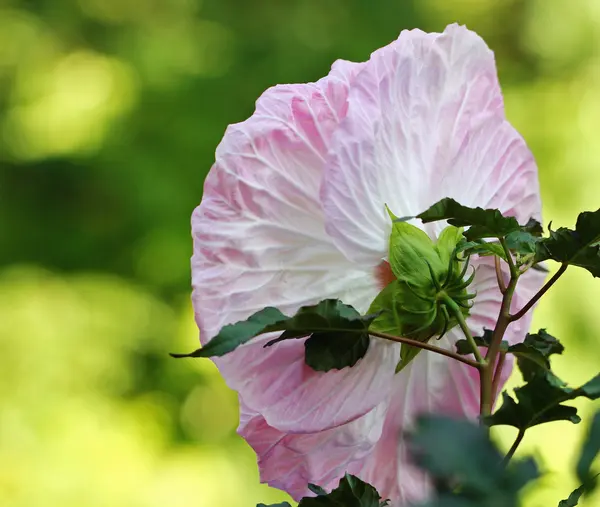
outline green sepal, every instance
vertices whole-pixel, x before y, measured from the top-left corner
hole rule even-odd
[[[453,261],[460,243],[464,241],[463,232],[463,228],[452,226],[451,225],[444,228],[440,234],[435,244],[436,249],[441,262],[446,270],[449,265],[451,258]],[[454,265],[456,268],[457,260]]]
[[[437,304],[432,288],[429,293],[416,291],[405,282],[400,280],[395,280],[386,286],[375,299],[370,306],[368,313],[378,315],[371,324],[370,330],[397,336],[401,336],[423,342],[427,341],[435,335],[439,335],[457,325],[456,320],[452,317],[447,321]],[[399,362],[395,371],[398,372],[409,364],[422,349],[406,344],[402,344]]]

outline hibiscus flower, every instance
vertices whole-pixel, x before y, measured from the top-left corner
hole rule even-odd
[[[523,222],[541,215],[536,163],[522,138],[506,120],[493,54],[480,37],[463,27],[452,24],[442,34],[406,31],[363,63],[335,62],[329,75],[315,83],[274,86],[259,97],[254,114],[246,121],[229,127],[216,152],[216,161],[205,181],[203,200],[192,216],[194,247],[192,260],[193,302],[202,344],[206,344],[225,325],[244,319],[270,305],[291,316],[299,307],[335,297],[365,313],[376,296],[394,278],[386,261],[391,225],[386,206],[397,216],[414,216],[446,196],[467,205],[494,208]],[[266,334],[215,360],[228,385],[239,394],[241,416],[238,431],[256,451],[262,481],[288,492],[296,499],[309,495],[308,482],[330,489],[347,471],[370,483],[396,507],[425,496],[429,485],[422,474],[409,463],[402,434],[422,412],[434,412],[475,418],[479,411],[479,381],[476,369],[438,354],[423,352],[398,374],[394,374],[401,345],[372,337],[367,353],[355,366],[327,372],[315,372],[305,364],[303,340],[289,340],[268,348],[262,347],[274,334]],[[477,274],[469,291],[478,293],[467,322],[474,335],[495,325],[501,301],[493,261],[480,258],[471,260]],[[512,303],[519,308],[541,287],[541,276],[534,272],[523,275]],[[505,338],[509,341],[522,341],[529,324],[526,318],[512,324]],[[457,326],[435,344],[448,349],[463,336]],[[444,226],[440,223],[424,225],[413,221],[435,239]]]

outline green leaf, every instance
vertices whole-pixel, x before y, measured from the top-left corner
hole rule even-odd
[[[541,329],[537,334],[528,334],[523,342],[511,346],[505,341],[502,342],[500,351],[506,353],[511,353],[519,359],[532,361],[539,367],[548,370],[550,369],[549,357],[553,354],[561,354],[564,348],[556,338],[547,333],[545,329]],[[474,337],[474,340],[477,345],[488,348],[491,342],[493,333],[490,329],[484,329],[483,336]],[[472,353],[472,350],[467,340],[461,339],[456,342],[456,349],[458,354],[465,355]],[[529,371],[525,365],[525,370],[524,374],[527,375]]]
[[[222,356],[233,351],[239,346],[249,341],[253,338],[263,333],[278,330],[277,327],[290,319],[276,308],[271,307],[267,307],[250,316],[247,320],[224,326],[217,335],[213,338],[203,347],[189,354],[171,354],[172,357],[180,358],[183,357],[205,357]]]
[[[488,348],[490,346],[493,334],[493,331],[485,328],[482,336],[475,336],[474,339],[475,343],[479,346]],[[457,341],[455,345],[458,354],[467,355],[473,353],[471,346],[466,339],[462,339]],[[506,342],[502,342],[502,350],[504,351],[508,349],[508,345]]]
[[[544,231],[541,223],[533,218],[530,218],[526,225],[522,226],[522,230],[531,234],[534,236],[539,237],[543,236]]]
[[[340,480],[337,488],[327,494],[323,489],[312,485],[314,489],[310,489],[319,496],[316,497],[306,497],[301,500],[298,507],[382,507],[387,502],[381,502],[381,498],[376,489],[353,475],[347,474]]]
[[[520,490],[529,482],[538,477],[538,469],[532,460],[512,461],[506,468],[502,463],[502,456],[484,428],[469,421],[433,415],[420,417],[417,421],[416,429],[407,436],[409,451],[416,465],[423,469],[429,474],[436,489],[436,495],[424,505],[428,507],[449,507],[453,506],[470,507],[517,507]]]
[[[246,320],[225,327],[203,347],[189,354],[171,354],[175,357],[204,357],[223,356],[260,334],[283,331],[280,337],[269,342],[264,346],[271,346],[283,340],[310,337],[305,343],[305,362],[317,371],[326,371],[352,366],[366,354],[369,344],[368,327],[377,315],[362,316],[352,307],[334,299],[326,299],[317,304],[300,308],[293,317],[287,317],[277,309],[269,307],[254,314]]]
[[[561,354],[564,348],[557,339],[547,333],[545,329],[541,329],[538,333],[527,335],[524,342],[510,346],[507,351],[515,355],[525,383],[524,385],[515,389],[516,401],[507,392],[503,393],[503,403],[498,411],[485,420],[490,425],[510,425],[523,430],[539,424],[560,420],[566,420],[577,424],[581,421],[577,413],[577,409],[562,403],[582,396],[594,399],[600,396],[600,378],[594,379],[577,389],[572,389],[551,372],[550,357],[555,354]]]
[[[318,496],[322,496],[327,495],[327,492],[321,487],[317,485],[310,483],[308,485],[308,489],[312,492]]]
[[[583,485],[576,489],[570,494],[568,498],[559,502],[558,507],[576,507],[581,497],[585,491],[585,486]]]
[[[368,333],[364,332],[358,334],[353,331],[348,332],[322,333],[313,333],[305,343],[305,363],[314,370],[326,372],[335,369],[340,370],[346,367],[354,366],[361,358],[365,356],[369,346],[370,340]]]
[[[582,386],[576,389],[569,388],[566,384],[549,370],[543,368],[535,362],[522,358],[518,358],[517,362],[526,380],[526,384],[514,390],[516,400],[504,391],[502,406],[493,414],[485,419],[486,424],[490,426],[499,425],[509,425],[524,430],[540,424],[562,420],[569,421],[576,424],[581,420],[577,413],[577,409],[562,403],[581,397],[593,400],[600,398],[600,374]]]
[[[554,337],[547,333],[545,329],[541,329],[537,334],[528,334],[523,342],[509,347],[507,351],[513,354],[519,359],[532,361],[538,366],[543,369],[550,370],[550,356],[554,354],[562,354],[564,348],[560,342]],[[528,375],[530,371],[526,367],[523,375]]]
[[[600,277],[600,209],[594,212],[582,212],[578,217],[575,230],[562,227],[555,231],[550,231],[550,237],[540,240],[536,246],[535,261],[539,262],[549,259],[565,264],[582,267],[587,270],[595,277]]]
[[[497,256],[505,260],[506,260],[506,255],[502,246],[497,242],[487,242],[483,240],[471,241],[466,241],[466,240],[458,244],[456,252],[459,253],[463,252],[466,256],[476,254],[483,256]]]
[[[529,232],[522,230],[518,230],[507,234],[505,238],[507,246],[510,250],[521,255],[528,255],[535,254],[536,250],[536,246],[540,239],[539,237],[535,236]]]
[[[291,507],[291,505],[287,502],[282,502],[282,503],[266,505],[262,503],[257,504],[257,507]]]
[[[591,491],[590,486],[592,484],[592,490],[595,486],[599,475],[598,473],[597,475],[590,478],[590,482],[583,484],[576,489],[571,493],[567,499],[560,501],[558,507],[573,507],[577,506],[579,501],[583,495]]]
[[[462,205],[453,199],[449,198],[445,198],[431,206],[428,210],[416,216],[425,223],[443,220],[447,220],[449,224],[460,227],[467,226],[471,226],[468,230],[464,232],[464,236],[470,241],[485,238],[494,237],[501,238],[512,232],[522,229],[514,217],[505,217],[496,209],[470,208]]]
[[[600,452],[600,410],[595,415],[589,428],[582,449],[576,470],[578,478],[582,483],[585,491],[589,492],[596,487],[596,477],[591,472],[591,467],[594,461]]]

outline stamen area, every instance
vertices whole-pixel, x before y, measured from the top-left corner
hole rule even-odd
[[[396,278],[392,271],[389,263],[384,260],[375,268],[375,275],[379,285],[380,289],[384,288],[390,283],[396,279]]]

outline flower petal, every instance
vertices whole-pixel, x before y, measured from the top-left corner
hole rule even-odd
[[[391,507],[403,507],[423,500],[429,492],[429,484],[426,475],[411,463],[402,435],[411,429],[417,416],[426,413],[444,414],[470,418],[475,418],[479,411],[479,384],[478,375],[475,369],[446,357],[432,353],[420,353],[408,367],[396,376],[391,400],[382,435],[373,452],[365,459],[355,462],[348,467],[347,471],[374,485],[383,498],[391,498]],[[461,337],[460,330],[453,330],[436,344],[450,349],[451,344]]]
[[[303,434],[284,433],[270,426],[263,417],[241,404],[240,426],[237,431],[257,453],[261,482],[286,491],[298,502],[303,496],[312,496],[307,487],[308,483],[316,484],[328,490],[334,488],[339,480],[344,474],[349,463],[365,458],[375,446],[381,435],[387,404],[384,402],[360,418],[339,427],[315,433]]]
[[[374,270],[351,263],[341,254],[324,229],[324,219],[319,193],[325,156],[333,130],[345,113],[348,82],[361,66],[338,61],[329,76],[314,84],[277,86],[269,90],[258,100],[256,111],[248,121],[229,127],[216,153],[216,162],[206,179],[203,200],[192,216],[194,251],[192,259],[193,302],[202,342],[206,344],[224,325],[245,319],[265,306],[274,306],[291,315],[302,305],[313,304],[325,298],[338,298],[364,312],[379,291]],[[305,365],[303,340],[294,340],[263,349],[263,343],[273,336],[265,336],[216,361],[229,386],[239,392],[247,405],[264,417],[268,424],[282,431],[294,430],[311,432],[343,424],[366,413],[386,397],[398,354],[396,346],[373,340],[366,355],[355,367],[326,373],[315,372]]]
[[[385,204],[398,216],[415,216],[443,197],[452,197],[467,206],[495,207],[526,222],[531,216],[539,218],[540,206],[536,164],[524,141],[505,119],[503,101],[496,73],[493,54],[479,36],[463,27],[451,25],[441,34],[426,34],[418,30],[402,32],[398,40],[375,52],[351,85],[347,115],[334,135],[322,188],[328,230],[348,258],[364,264],[375,264],[386,250],[390,227]],[[439,226],[427,226],[428,232],[439,232]]]

